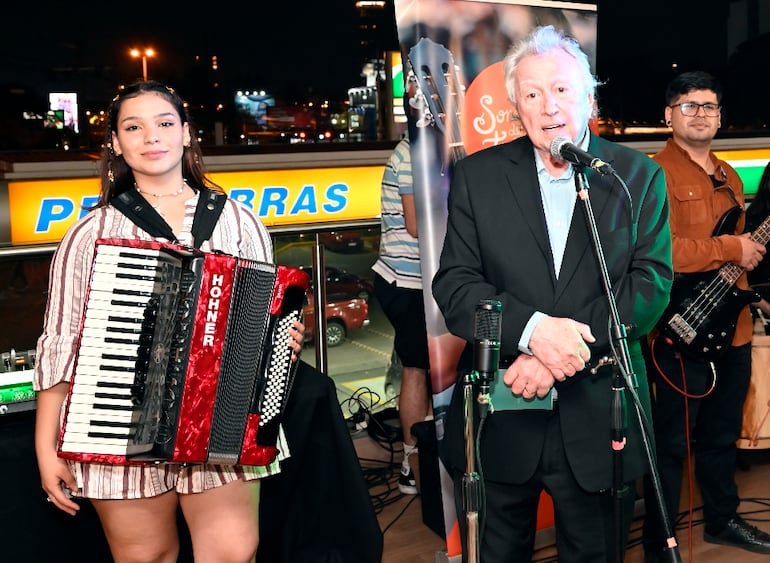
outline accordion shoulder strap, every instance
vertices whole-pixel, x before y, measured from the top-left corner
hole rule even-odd
[[[169,226],[151,205],[134,190],[127,190],[111,199],[111,204],[139,227],[154,237],[161,237],[178,244],[178,240]],[[211,235],[227,199],[227,195],[205,188],[201,188],[199,198],[194,217],[192,232],[195,248],[199,248]]]
[[[174,243],[178,243],[177,239],[170,227],[150,204],[133,189],[129,189],[114,197],[110,201],[111,205],[120,211],[133,222],[142,229],[154,237],[162,237]]]
[[[208,240],[211,236],[217,221],[223,209],[228,196],[226,194],[205,188],[201,188],[200,195],[194,217],[192,231],[195,248],[200,248],[204,241]]]

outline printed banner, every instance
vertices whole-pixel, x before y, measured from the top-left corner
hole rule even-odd
[[[429,345],[431,381],[437,440],[442,441],[445,416],[454,387],[458,379],[458,362],[466,342],[449,333],[432,295],[430,282],[437,271],[446,228],[448,193],[453,164],[466,155],[491,146],[510,141],[524,134],[507,94],[503,76],[502,60],[512,44],[538,25],[552,24],[577,39],[595,69],[597,14],[596,4],[548,1],[395,0],[396,20],[413,125],[410,129],[412,162]],[[440,465],[442,496],[448,557],[461,556],[462,549],[451,481],[445,468]],[[538,519],[538,527],[552,527],[552,516]]]

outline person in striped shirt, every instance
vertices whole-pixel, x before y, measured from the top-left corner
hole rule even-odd
[[[416,480],[408,458],[416,450],[417,440],[411,431],[413,425],[428,418],[431,412],[431,396],[428,375],[429,361],[417,225],[413,187],[409,137],[405,135],[395,147],[385,167],[381,184],[381,236],[378,259],[372,267],[375,273],[375,292],[385,314],[394,328],[394,349],[402,366],[400,392],[398,398],[398,409],[403,438],[404,453],[399,478],[399,490],[404,494],[417,494]]]

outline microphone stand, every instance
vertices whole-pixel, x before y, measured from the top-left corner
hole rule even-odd
[[[472,371],[464,375],[463,380],[465,452],[466,464],[466,471],[462,482],[463,508],[466,515],[467,533],[466,547],[467,563],[480,563],[480,545],[479,512],[482,496],[482,485],[480,477],[476,469],[476,436],[474,420],[474,402],[479,404],[482,423],[485,418],[491,404],[489,393],[490,380],[483,376],[479,378],[478,372]],[[473,386],[477,381],[481,381],[478,398],[474,401],[473,394]]]
[[[615,562],[622,563],[624,558],[625,541],[624,510],[624,499],[630,492],[624,485],[622,454],[626,444],[627,416],[626,391],[638,390],[638,383],[632,367],[625,326],[621,323],[597,227],[588,192],[588,185],[583,166],[573,164],[575,183],[578,197],[583,203],[585,214],[603,282],[610,312],[610,338],[617,342],[613,349],[621,352],[613,359],[602,359],[596,369],[601,365],[614,364],[613,370],[611,406],[611,444],[613,455],[613,532],[615,540]],[[658,482],[657,473],[647,432],[644,414],[638,404],[634,401],[635,411],[641,430],[642,439],[654,481]],[[674,562],[681,562],[675,543],[662,498],[659,493],[658,502],[672,555]]]

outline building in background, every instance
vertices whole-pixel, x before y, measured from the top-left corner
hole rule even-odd
[[[184,44],[177,38],[191,34],[178,13],[173,16],[178,29],[165,29],[158,39],[166,40],[147,63],[148,78],[170,83],[189,96],[190,109],[202,145],[248,144],[255,137],[242,131],[253,127],[238,109],[235,96],[240,89],[257,87],[274,94],[277,110],[292,114],[312,114],[317,126],[301,142],[393,140],[392,123],[398,121],[399,94],[393,89],[391,54],[401,54],[395,27],[394,0],[336,0],[303,8],[303,21],[312,20],[317,28],[312,35],[288,16],[293,8],[284,5],[282,18],[245,12],[236,14],[225,6],[211,12],[206,31]],[[673,73],[701,66],[723,79],[726,91],[722,134],[748,130],[765,132],[770,124],[770,107],[755,103],[754,91],[763,91],[770,78],[762,69],[770,54],[770,3],[760,0],[717,0],[706,9],[696,0],[621,3],[610,0],[598,0],[599,34],[597,45],[597,72],[604,83],[599,92],[600,116],[614,125],[607,130],[623,132],[628,125],[660,126],[662,101],[649,92],[662,91]],[[5,19],[3,33],[5,61],[0,69],[0,150],[99,148],[103,124],[100,114],[118,84],[141,77],[143,67],[127,53],[132,32],[112,30],[107,48],[95,48],[89,41],[86,7],[72,16],[84,21],[83,33],[73,38],[60,17],[50,33],[37,22],[15,26]],[[77,127],[44,127],[49,111],[60,111],[50,107],[49,93],[75,93],[78,101]],[[359,71],[327,92],[313,91],[305,77],[309,69],[332,76],[335,68],[343,64],[341,52]],[[276,73],[261,70],[281,50],[290,50],[302,53],[298,59]],[[268,30],[281,34],[281,40],[266,50],[255,41]],[[24,39],[24,49],[15,48],[12,36],[35,37],[34,43]],[[259,143],[286,142],[286,136],[263,136]],[[254,23],[250,31],[232,24],[238,17]],[[314,18],[320,14],[333,19],[335,26]],[[150,40],[149,31],[142,31],[136,39]],[[334,49],[326,48],[333,40],[341,43]],[[638,88],[642,76],[646,87]]]

